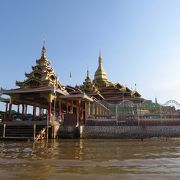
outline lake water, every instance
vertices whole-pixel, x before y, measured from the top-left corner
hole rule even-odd
[[[137,140],[100,139],[96,139],[64,140],[61,139],[47,142],[45,141],[35,143],[22,141],[14,142],[10,141],[0,142],[0,179],[40,179],[44,180],[53,179],[74,180],[79,179],[92,180],[99,179],[97,180],[116,179],[149,179],[163,179],[180,179],[180,139],[148,139],[143,141]]]

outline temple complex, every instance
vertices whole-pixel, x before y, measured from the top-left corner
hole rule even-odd
[[[53,126],[55,122],[61,123],[61,125],[66,126],[70,125],[75,127],[79,127],[79,125],[83,125],[90,114],[95,116],[94,118],[102,113],[104,116],[110,114],[110,110],[103,105],[99,103],[97,104],[95,99],[89,96],[78,88],[67,86],[66,87],[61,84],[52,67],[51,66],[49,61],[46,56],[46,49],[43,45],[41,56],[37,61],[36,59],[36,65],[32,67],[32,71],[29,73],[25,73],[26,80],[22,81],[16,81],[16,86],[19,86],[19,88],[13,89],[1,89],[1,94],[7,95],[11,98],[5,102],[6,104],[5,117],[4,115],[3,121],[11,121],[15,120],[22,121],[43,121],[48,123]],[[17,110],[15,114],[12,113],[12,106],[16,106]],[[33,113],[27,113],[30,108]],[[99,93],[95,91],[98,97]],[[97,106],[93,106],[94,103]]]
[[[100,53],[98,60],[98,67],[96,71],[94,76],[94,80],[92,81],[89,76],[89,71],[87,71],[87,76],[84,82],[82,83],[84,84],[78,87],[84,92],[91,96],[100,97],[102,98],[100,99],[104,99],[104,101],[115,104],[122,102],[123,100],[127,100],[131,101],[135,103],[139,103],[144,101],[144,100],[139,93],[135,90],[130,90],[129,88],[118,83],[114,83],[108,80],[107,76],[102,64],[102,57]]]
[[[179,125],[180,111],[173,107],[161,105],[158,103],[156,99],[154,104],[152,101],[143,99],[138,92],[118,83],[114,83],[108,80],[107,75],[103,67],[103,62],[101,54],[99,55],[98,62],[98,67],[95,73],[93,81],[90,77],[89,70],[87,70],[87,74],[83,84],[75,87],[62,85],[51,66],[50,62],[46,56],[46,47],[43,45],[40,59],[36,59],[36,64],[32,67],[32,71],[29,73],[25,73],[25,81],[16,81],[17,88],[13,89],[5,89],[1,88],[0,93],[0,102],[5,103],[5,111],[0,111],[0,138],[17,138],[32,139],[36,140],[50,137],[51,138],[60,137],[70,135],[71,138],[71,133],[77,132],[79,137],[85,127],[92,129],[92,134],[96,129],[100,129],[99,133],[105,135],[104,129],[109,126],[114,128],[113,133],[111,128],[110,132],[114,137],[114,130],[118,130],[118,126],[134,126],[157,125],[168,124]],[[2,97],[1,95],[9,96],[9,98]]]

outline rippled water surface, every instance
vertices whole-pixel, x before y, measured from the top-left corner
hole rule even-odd
[[[100,139],[62,140],[58,140],[46,142],[47,141],[37,142],[38,143],[20,141],[16,142],[12,141],[0,142],[0,179],[64,179],[86,179],[90,180],[97,179],[149,179],[180,179],[180,139],[150,139],[142,141],[138,140],[119,140],[115,139],[107,140]]]

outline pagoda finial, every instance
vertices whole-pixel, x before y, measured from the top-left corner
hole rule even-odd
[[[99,51],[99,65],[102,65],[102,58],[101,51]]]
[[[107,82],[106,72],[105,71],[102,64],[102,56],[100,51],[99,53],[98,62],[99,64],[97,69],[95,73],[94,80],[95,82],[99,81],[97,82],[104,82],[102,83]]]
[[[89,78],[89,68],[87,66],[87,78]]]
[[[42,53],[41,57],[46,58],[46,52],[45,43],[45,39],[43,42]]]

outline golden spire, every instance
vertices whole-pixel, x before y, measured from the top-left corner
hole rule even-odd
[[[89,70],[87,66],[87,78],[90,78],[89,74]]]
[[[41,57],[45,59],[46,57],[46,52],[45,43],[45,39],[43,42],[42,52]]]
[[[102,66],[102,60],[101,51],[99,51],[99,59],[98,57],[99,61],[99,66]]]
[[[98,62],[99,64],[97,69],[95,73],[94,80],[97,81],[107,81],[106,73],[102,65],[102,57],[101,52],[99,53]]]

